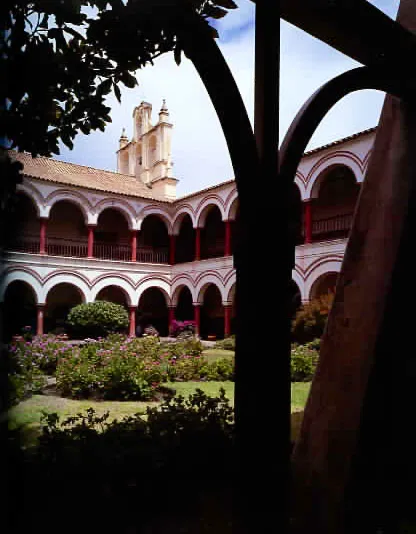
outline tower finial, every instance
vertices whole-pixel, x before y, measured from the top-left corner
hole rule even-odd
[[[125,128],[123,126],[122,131],[121,135],[120,138],[121,139],[127,139],[126,132]]]
[[[166,104],[166,99],[163,99],[162,103],[161,112],[168,112],[168,110]]]

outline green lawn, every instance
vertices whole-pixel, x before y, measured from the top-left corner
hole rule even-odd
[[[9,413],[9,425],[11,429],[20,427],[30,440],[35,437],[39,429],[42,412],[57,412],[62,419],[85,411],[89,407],[93,407],[100,416],[108,410],[110,414],[110,419],[120,419],[126,416],[138,413],[144,414],[147,406],[158,406],[157,402],[131,402],[127,401],[121,402],[109,401],[75,400],[46,395],[35,395],[11,409]],[[169,385],[176,390],[176,395],[188,396],[199,388],[209,395],[214,396],[219,394],[219,388],[224,387],[227,396],[233,404],[234,390],[234,382],[176,382]],[[292,440],[296,436],[302,419],[303,409],[310,387],[310,383],[292,383]]]
[[[230,359],[235,356],[234,355],[234,351],[212,348],[214,349],[207,349],[202,352],[203,356],[209,361],[214,361],[221,358],[226,358]]]

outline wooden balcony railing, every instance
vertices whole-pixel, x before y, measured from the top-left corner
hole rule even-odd
[[[75,257],[87,257],[88,247],[87,240],[77,240],[65,238],[66,239],[55,237],[48,237],[46,241],[46,250],[47,254],[56,256]]]
[[[69,257],[76,257],[80,258],[87,257],[88,251],[88,245],[87,240],[81,240],[53,237],[48,237],[46,243],[46,252],[50,255]],[[106,259],[118,261],[131,261],[131,247],[127,244],[113,244],[94,242],[94,257],[98,259]],[[38,254],[40,249],[40,241],[39,236],[31,235],[22,235],[7,246],[8,251],[23,252],[33,254]],[[169,254],[167,248],[163,248],[153,249],[149,247],[138,247],[137,252],[137,262],[148,263],[168,263]]]
[[[328,237],[332,234],[343,234],[347,235],[352,226],[353,213],[344,214],[318,220],[314,220],[312,224],[312,236],[317,236],[324,237],[326,233]]]

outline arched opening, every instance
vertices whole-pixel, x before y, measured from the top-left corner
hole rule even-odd
[[[206,217],[204,226],[201,230],[201,259],[204,259],[224,256],[225,232],[225,228],[219,208],[214,205],[208,208],[209,210]]]
[[[175,312],[176,320],[183,321],[194,320],[194,314],[193,301],[191,292],[187,286],[183,286],[180,290],[178,297],[178,300]]]
[[[156,215],[148,215],[143,221],[138,241],[137,261],[143,262],[160,263],[168,263],[169,241],[168,231],[166,225],[162,219]]]
[[[131,257],[130,234],[127,219],[119,210],[112,208],[106,208],[99,215],[95,231],[94,244],[94,256],[101,259],[106,259],[122,261],[130,261]]]
[[[129,303],[128,298],[124,290],[118,286],[111,285],[103,288],[99,291],[97,295],[95,300],[105,301],[110,302],[121,305],[127,310],[128,310]]]
[[[339,165],[329,168],[318,181],[317,186],[319,186],[318,196],[314,201],[312,213],[312,237],[314,241],[348,237],[352,222],[353,215],[360,188],[359,184],[356,181],[354,173],[348,167]]]
[[[291,280],[290,287],[290,310],[291,318],[293,319],[298,311],[302,304],[301,294],[300,290],[298,286],[294,280]]]
[[[47,228],[47,242],[46,249],[48,254],[62,256],[83,257],[87,256],[87,239],[88,234],[83,213],[79,207],[71,201],[63,200],[54,204],[50,212]]]
[[[294,182],[292,185],[291,200],[290,221],[292,225],[294,236],[296,246],[297,245],[303,244],[304,240],[303,230],[304,226],[303,215],[303,208],[301,196],[298,186]]]
[[[32,199],[27,195],[19,191],[16,196],[11,217],[9,229],[6,236],[6,249],[16,251],[31,253],[39,253],[40,229],[40,223],[35,205]]]
[[[27,326],[31,328],[32,333],[36,333],[37,316],[36,297],[34,290],[28,283],[19,280],[15,280],[8,285],[5,292],[3,305],[3,338],[6,342],[10,341],[13,335],[20,334],[23,328]]]
[[[237,236],[237,227],[238,229],[237,223],[239,216],[240,211],[239,210],[239,203],[237,197],[233,202],[230,209],[229,221],[230,227],[230,246],[231,256],[234,252]]]
[[[161,289],[154,287],[152,287],[145,290],[141,296],[139,302],[137,324],[141,325],[144,328],[150,325],[154,326],[161,336],[168,336],[168,310],[165,295]]]
[[[205,291],[201,308],[200,325],[200,335],[202,339],[208,339],[209,336],[214,336],[218,339],[224,339],[224,308],[222,302],[221,294],[218,288],[214,284],[210,284]]]
[[[82,303],[84,299],[80,289],[69,283],[59,283],[48,292],[46,303],[44,321],[44,331],[47,332],[57,333],[57,334],[66,332],[67,327],[67,317],[71,309],[75,306]]]
[[[176,236],[175,263],[179,263],[188,262],[194,261],[195,257],[195,231],[193,227],[191,218],[188,214],[184,214],[180,226],[179,234]]]
[[[311,300],[326,294],[330,293],[334,294],[337,281],[338,277],[338,272],[329,272],[320,276],[314,283],[311,289],[310,296]]]

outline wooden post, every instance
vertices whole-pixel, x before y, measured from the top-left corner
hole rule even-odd
[[[169,247],[169,261],[170,265],[174,265],[175,263],[175,252],[176,236],[174,235],[170,235],[169,238],[170,238]]]
[[[201,239],[200,234],[200,229],[199,227],[195,229],[195,261],[199,261],[201,259],[200,256]]]
[[[40,220],[40,242],[39,253],[43,255],[46,254],[46,243],[47,223],[48,218],[41,217]]]
[[[88,246],[87,257],[89,258],[93,258],[94,256],[94,231],[95,225],[88,225]]]
[[[231,254],[231,222],[228,220],[224,222],[225,226],[225,240],[224,255],[226,256],[230,256]]]
[[[312,216],[312,200],[308,200],[303,203],[304,213],[304,242],[305,244],[312,243],[312,221],[313,223]]]
[[[45,304],[37,304],[37,322],[36,335],[40,336],[43,335],[44,331],[44,316]]]
[[[195,328],[195,332],[196,336],[200,336],[200,309],[201,305],[199,303],[195,303],[193,304],[194,308],[194,314]]]
[[[136,333],[136,316],[137,306],[129,306],[129,336],[131,337],[135,337]]]
[[[137,230],[132,230],[131,233],[131,260],[132,262],[136,262],[137,260],[137,234],[138,234]]]

